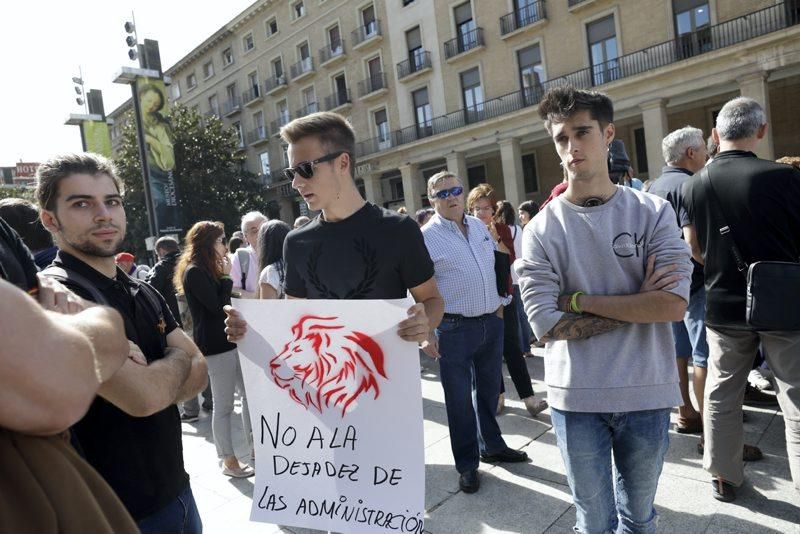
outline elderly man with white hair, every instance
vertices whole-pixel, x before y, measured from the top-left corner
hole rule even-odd
[[[704,433],[706,442],[703,466],[713,475],[713,496],[719,500],[730,501],[736,498],[735,488],[743,483],[743,431],[741,409],[749,372],[755,355],[760,345],[775,377],[777,396],[785,420],[788,460],[795,486],[800,489],[800,332],[754,329],[746,320],[747,283],[743,266],[766,260],[797,263],[800,255],[800,171],[790,166],[758,158],[754,151],[766,134],[768,127],[763,107],[753,99],[739,96],[725,104],[719,114],[712,135],[721,150],[714,160],[683,186],[682,201],[689,223],[683,228],[696,260],[704,265],[706,300],[706,330],[709,352],[704,408]],[[738,248],[739,255],[733,254],[732,243]]]
[[[693,260],[693,270],[690,288],[690,299],[684,320],[672,323],[681,393],[683,405],[679,407],[679,417],[675,428],[678,433],[702,433],[703,428],[702,421],[703,400],[708,354],[704,323],[705,307],[704,275],[702,265]],[[687,126],[670,133],[662,140],[662,152],[664,160],[667,164],[662,170],[661,175],[653,183],[648,191],[669,201],[676,213],[678,226],[682,228],[689,224],[686,213],[682,206],[682,187],[694,174],[704,167],[707,157],[707,152],[703,132],[698,128]],[[699,406],[699,411],[694,408],[689,392],[687,363],[690,357],[693,364],[693,387]]]
[[[230,275],[233,280],[234,291],[239,291],[242,298],[256,298],[258,291],[258,277],[259,273],[257,249],[258,233],[260,226],[268,220],[261,212],[253,211],[244,215],[241,220],[241,229],[248,246],[238,249],[234,254],[232,262]]]

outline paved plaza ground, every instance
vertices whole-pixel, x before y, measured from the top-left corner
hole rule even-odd
[[[498,421],[509,446],[526,451],[530,458],[529,463],[494,466],[481,463],[480,474],[482,484],[479,493],[468,495],[460,491],[450,448],[444,401],[436,362],[421,358],[426,468],[426,532],[434,534],[521,533],[570,533],[575,519],[575,511],[547,410],[536,419],[531,419],[516,396],[510,379],[506,376],[507,408]],[[656,498],[660,533],[800,533],[800,497],[792,486],[785,446],[783,417],[775,410],[746,407],[747,420],[744,424],[746,441],[762,448],[765,458],[745,466],[746,481],[734,503],[721,503],[712,498],[708,474],[702,468],[702,459],[695,450],[699,437],[670,433],[671,442]],[[311,534],[310,530],[249,522],[253,480],[230,479],[221,474],[211,436],[210,415],[203,413],[199,422],[183,425],[186,464],[206,534],[253,533],[278,533]],[[542,357],[538,356],[527,360],[537,397],[545,394]],[[247,457],[239,417],[235,417],[238,452]]]

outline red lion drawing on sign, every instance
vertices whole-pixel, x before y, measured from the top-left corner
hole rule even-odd
[[[371,337],[356,331],[348,332],[343,325],[337,323],[339,317],[323,317],[306,315],[302,317],[292,328],[294,339],[286,344],[281,352],[269,362],[269,370],[274,383],[288,392],[292,399],[307,408],[312,407],[321,413],[326,408],[341,408],[342,416],[354,407],[354,402],[362,394],[372,390],[377,400],[380,392],[377,376],[387,378],[384,368],[384,355],[382,349]]]

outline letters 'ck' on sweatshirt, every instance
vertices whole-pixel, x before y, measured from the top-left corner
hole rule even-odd
[[[524,308],[536,335],[540,338],[550,331],[564,314],[556,308],[559,295],[582,291],[589,295],[626,295],[638,293],[645,276],[647,258],[656,255],[656,269],[673,264],[682,277],[678,286],[670,291],[688,301],[692,268],[689,247],[683,240],[671,206],[661,198],[618,185],[617,191],[606,204],[589,208],[573,205],[562,196],[555,199],[526,226],[523,233],[522,260],[517,265]],[[609,332],[581,340],[560,340],[547,343],[545,357],[545,373],[550,405],[565,411],[610,413],[666,408],[681,405],[671,323],[628,324]]]

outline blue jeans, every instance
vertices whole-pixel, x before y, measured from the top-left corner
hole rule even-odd
[[[190,486],[188,485],[174,501],[157,512],[138,522],[138,526],[143,534],[202,534],[202,524]]]
[[[663,461],[669,445],[668,436],[670,409],[663,409],[616,413],[592,413],[563,411],[551,408],[551,418],[556,434],[558,446],[565,464],[569,483],[577,511],[576,533],[655,533],[657,524],[657,514],[653,505]],[[614,461],[612,474],[612,453]],[[614,484],[616,478],[616,496]]]
[[[439,344],[441,381],[444,391],[451,445],[458,473],[478,469],[480,453],[496,453],[506,448],[495,417],[500,388],[504,324],[503,320],[494,314],[488,314],[475,318],[444,318],[437,329]]]

